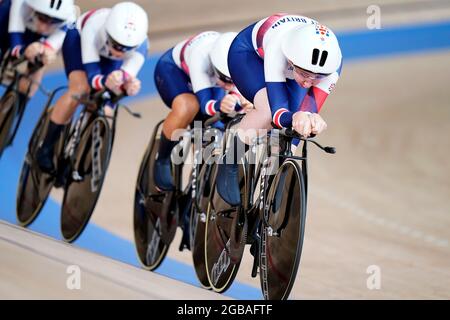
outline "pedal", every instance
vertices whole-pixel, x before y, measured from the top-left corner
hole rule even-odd
[[[253,278],[257,277],[259,265],[259,256],[258,252],[257,252],[254,257],[254,259],[252,269],[251,275]]]
[[[182,241],[179,246],[178,250],[181,252],[185,250],[183,249],[187,249],[190,250],[189,245],[185,244],[184,241]]]
[[[260,247],[260,240],[257,236],[255,239],[255,242],[251,245],[250,250],[251,254],[255,257],[254,258],[251,275],[253,278],[257,277],[259,265],[260,255],[259,249]]]
[[[79,173],[78,171],[73,171],[72,174],[72,180],[76,182],[79,182],[83,180],[83,178]]]
[[[180,252],[185,250],[183,249],[191,250],[190,245],[189,232],[185,230],[183,230],[183,233],[181,241],[178,249]]]

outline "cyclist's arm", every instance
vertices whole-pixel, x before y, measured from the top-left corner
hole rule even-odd
[[[99,26],[95,27],[95,24],[90,23],[85,26],[81,32],[81,39],[82,59],[83,65],[87,75],[89,83],[92,88],[96,90],[101,90],[104,88],[106,79],[101,71],[100,60],[100,56],[99,51],[96,44],[96,38],[99,31]]]
[[[10,48],[13,56],[18,56],[22,53],[24,49],[23,47],[25,42],[24,39],[24,33],[26,29],[24,18],[24,0],[12,0],[9,16],[9,22],[8,29],[10,41]]]
[[[147,39],[146,41],[141,44],[138,49],[129,54],[124,61],[121,70],[124,71],[127,76],[136,77],[143,66],[145,62],[147,55],[149,47],[149,43]]]
[[[285,74],[287,63],[281,50],[281,46],[276,43],[271,43],[265,47],[264,66],[264,70],[267,92],[270,107],[272,114],[272,122],[278,127],[290,127],[292,124],[292,119],[293,113],[289,109],[289,93],[286,84],[286,74]]]
[[[88,81],[91,87],[92,88],[96,90],[102,90],[105,86],[106,77],[101,73],[101,67],[99,62],[94,62],[90,63],[82,64],[85,70],[87,75]]]
[[[210,87],[201,90],[195,93],[199,101],[200,107],[202,113],[209,116],[213,116],[217,112],[220,110],[220,100],[225,96],[225,91],[219,87]]]
[[[187,61],[189,68],[191,81],[194,93],[195,93],[199,101],[200,109],[203,114],[211,116],[220,110],[220,100],[224,96],[224,91],[217,88],[215,82],[214,84],[212,73],[210,69],[211,67],[209,60],[208,53],[201,51],[200,47],[199,50],[192,51],[190,61]]]
[[[45,38],[44,44],[48,47],[58,52],[62,47],[68,28],[68,27],[69,26],[65,25],[64,26],[60,28],[53,33],[46,39]]]

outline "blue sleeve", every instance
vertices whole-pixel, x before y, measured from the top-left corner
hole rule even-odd
[[[144,41],[136,50],[136,52],[142,53],[141,54],[145,57],[143,58],[147,58],[149,46],[149,44],[148,40]]]
[[[12,49],[16,47],[17,46],[21,46],[23,47],[25,42],[24,39],[24,33],[20,32],[11,32],[13,33],[9,33],[10,43],[10,48]]]
[[[95,80],[97,80],[101,82],[101,86],[104,86],[105,79],[102,75],[100,64],[99,62],[95,62],[91,63],[85,64],[83,66],[86,72],[88,79],[90,85],[95,89],[99,90],[101,87],[95,84]],[[99,75],[101,78],[98,79]]]
[[[196,93],[196,95],[199,101],[201,113],[207,115],[212,115],[220,109],[220,100],[224,97],[225,93],[223,89],[216,87],[206,88],[201,90]]]
[[[268,97],[269,102],[272,114],[272,120],[275,125],[279,127],[288,127],[292,126],[292,119],[293,113],[289,109],[289,96],[288,89],[285,82],[266,82]]]
[[[266,82],[268,98],[270,106],[272,113],[280,108],[288,108],[289,104],[289,94],[288,89],[285,82]]]
[[[213,99],[218,101],[222,100],[225,95],[225,90],[219,87],[213,87]]]

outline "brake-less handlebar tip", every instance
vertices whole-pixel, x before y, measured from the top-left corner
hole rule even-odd
[[[324,148],[324,151],[327,153],[331,154],[335,154],[336,152],[336,148],[327,146],[327,147]]]

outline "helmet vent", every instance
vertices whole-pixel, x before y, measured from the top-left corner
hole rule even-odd
[[[325,63],[328,56],[328,51],[323,51],[321,57],[320,61],[319,66],[323,67]]]
[[[317,65],[319,62],[319,66],[322,67],[323,67],[327,59],[328,55],[328,51],[322,51],[322,54],[319,49],[315,48],[316,49],[313,49],[311,65]],[[320,63],[319,60],[319,55],[320,57]]]
[[[56,10],[59,10],[62,4],[62,0],[57,0],[59,1],[53,0],[51,0],[50,4],[50,8],[54,9],[56,3]]]
[[[320,52],[319,49],[315,48],[313,51],[312,58],[312,62],[311,60],[312,65],[317,65],[319,57]]]

